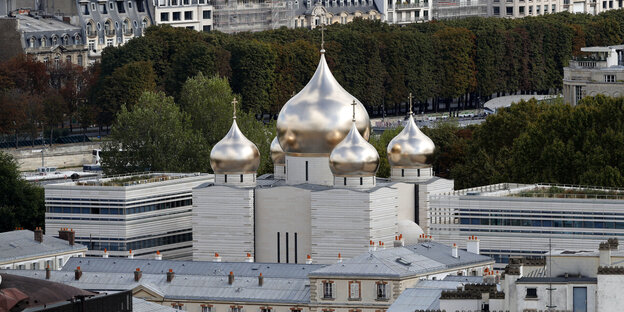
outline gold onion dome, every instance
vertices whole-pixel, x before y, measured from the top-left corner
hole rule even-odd
[[[234,115],[232,126],[224,138],[217,143],[210,152],[210,163],[214,172],[218,174],[234,174],[255,173],[259,167],[260,161],[260,154],[258,149],[255,144],[245,137],[238,127],[236,121],[236,116]],[[236,99],[232,103],[236,105]]]
[[[351,129],[347,135],[332,151],[329,158],[330,169],[335,176],[374,176],[379,166],[379,155],[374,147],[364,139],[356,127],[356,122],[354,117]],[[356,105],[355,100],[353,105]]]
[[[275,165],[284,165],[285,163],[285,153],[281,147],[280,145],[277,137],[275,137],[272,142],[270,146],[270,151],[272,160]]]
[[[278,141],[285,153],[295,155],[329,155],[336,145],[344,139],[351,127],[351,120],[349,116],[352,110],[349,104],[354,98],[336,80],[327,65],[323,50],[321,50],[321,58],[315,73],[305,87],[282,107],[277,120]],[[356,109],[358,118],[356,124],[358,130],[364,139],[368,139],[370,135],[370,122],[369,117],[363,105],[356,99]]]
[[[432,158],[435,148],[434,142],[419,129],[415,123],[412,115],[410,114],[405,128],[396,136],[391,140],[387,147],[387,155],[390,166],[400,168],[420,168],[427,167],[431,164]]]

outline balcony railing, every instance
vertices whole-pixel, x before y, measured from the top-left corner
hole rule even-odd
[[[132,35],[133,33],[133,28],[129,27],[125,29],[124,28],[123,34],[127,36]]]
[[[107,29],[109,30],[105,30],[105,35],[108,36],[115,36],[115,29]]]
[[[97,37],[97,32],[92,30],[93,31],[88,31],[86,32],[88,37],[94,38],[92,37]]]
[[[395,8],[398,9],[404,9],[419,8],[428,7],[428,2],[418,2],[414,3],[405,3],[401,4],[397,3]]]
[[[582,60],[581,60],[571,60],[570,63],[570,67],[575,68],[603,68],[607,67],[607,62],[605,61]]]

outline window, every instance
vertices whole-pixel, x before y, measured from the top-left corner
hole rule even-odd
[[[80,6],[80,10],[83,15],[89,15],[89,9],[88,4],[81,4]]]
[[[537,298],[537,289],[535,288],[527,288],[526,291],[526,298]]]
[[[66,56],[66,61],[67,63],[71,63],[72,62],[72,58],[71,55],[67,55],[69,56]]]
[[[131,9],[132,7],[132,2],[130,1],[128,1],[128,8]]]
[[[114,4],[111,2],[109,2],[109,10],[112,10],[110,11],[114,10]]]
[[[213,306],[209,305],[202,305],[201,307],[201,311],[204,312],[214,312]]]
[[[544,13],[548,13],[548,5],[544,5]]]
[[[576,98],[575,104],[576,104],[582,99],[583,95],[583,90],[582,86],[575,86],[575,100]]]
[[[70,36],[67,35],[63,36],[62,40],[62,44],[65,45],[69,45],[69,37]]]
[[[29,46],[30,48],[34,48],[35,42],[36,39],[33,37],[32,36],[29,40]]]
[[[357,281],[350,281],[349,284],[349,299],[352,300],[357,300],[361,299],[361,292],[360,285],[361,287],[361,282]]]
[[[493,7],[493,15],[498,16],[500,15],[500,7]]]
[[[243,307],[241,306],[230,306],[230,310],[228,311],[233,312],[241,312],[243,311]]]
[[[183,304],[179,303],[172,303],[172,308],[175,310],[183,310]]]
[[[616,82],[616,76],[614,75],[605,75],[604,78],[605,82],[609,83],[613,83]]]
[[[520,15],[524,15],[525,13],[525,8],[524,6],[520,6],[519,9],[519,13]]]
[[[302,312],[303,310],[301,308],[297,307],[294,307],[289,310],[292,312]]]
[[[379,300],[384,300],[388,298],[386,289],[387,287],[387,283],[385,282],[377,282],[376,287],[376,298]]]
[[[272,310],[272,308],[268,307],[260,307],[259,311],[262,312],[271,312]]]
[[[186,5],[190,5],[190,0],[183,0],[183,4]]]
[[[144,0],[138,0],[136,1],[137,3],[137,11],[140,12],[145,12],[145,9]]]
[[[56,35],[52,37],[52,45],[54,46],[58,44],[58,38]]]
[[[531,15],[533,14],[533,6],[529,6],[529,9],[528,14]]]
[[[83,59],[82,55],[78,55],[77,58],[77,64],[81,66],[83,66]]]
[[[100,9],[100,13],[103,14],[107,14],[107,9],[106,4],[101,4],[99,5]]]
[[[94,11],[96,10],[96,3],[91,3],[91,10]]]
[[[46,41],[47,41],[46,37],[42,37],[41,40],[41,47],[45,47],[46,45]]]
[[[552,7],[551,12],[554,13],[556,12],[556,4],[552,4]]]
[[[513,7],[506,7],[506,15],[510,16],[513,15]]]
[[[90,40],[89,39],[88,44],[89,51],[94,51],[96,50],[95,45],[95,40]]]
[[[106,40],[106,46],[109,47],[113,46],[114,44],[114,42],[112,38],[110,38]]]
[[[118,13],[125,13],[125,11],[124,2],[122,1],[118,1],[117,4],[117,9]]]
[[[203,31],[207,32],[211,30],[211,26],[209,25],[204,25],[203,27]]]
[[[172,20],[175,21],[180,21],[181,19],[181,12],[172,12]]]
[[[64,259],[60,258],[58,260],[58,268],[62,268],[63,264],[63,260]]]
[[[160,20],[163,21],[169,21],[169,13],[167,12],[162,12],[160,15]]]
[[[184,14],[184,19],[187,20],[191,20],[193,19],[193,15],[192,13],[194,12],[190,11],[185,11]]]
[[[203,13],[203,19],[211,19],[211,11],[209,10],[204,10]]]
[[[334,297],[334,285],[332,281],[323,281],[323,299],[333,299]]]

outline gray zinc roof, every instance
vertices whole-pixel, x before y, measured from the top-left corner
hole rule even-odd
[[[43,235],[43,242],[41,243],[34,240],[34,232],[27,230],[18,230],[14,231],[0,233],[0,263],[12,261],[19,259],[41,256],[57,253],[86,250],[88,247],[78,244],[71,246],[67,241],[47,235]]]
[[[384,249],[366,253],[333,265],[326,266],[315,271],[310,274],[312,276],[359,276],[382,277],[407,277],[421,275],[441,271],[473,264],[488,263],[493,263],[492,259],[488,257],[476,254],[470,253],[464,250],[458,250],[459,258],[454,258],[451,254],[451,247],[440,243],[432,242],[425,242],[418,244],[402,247]]]
[[[266,277],[277,278],[302,278],[307,279],[308,273],[324,266],[317,264],[262,263],[255,262],[251,263],[245,262],[221,262],[199,261],[163,260],[143,259],[111,258],[85,257],[87,258],[72,258],[63,266],[62,271],[72,272],[80,265],[82,272],[119,273],[132,273],[139,267],[144,274],[164,274],[171,269],[177,274],[188,275],[214,276],[221,277],[233,272],[235,276],[256,277],[261,273]]]
[[[258,277],[235,277],[234,284],[228,285],[228,276],[183,275],[176,273],[172,281],[167,283],[166,274],[149,274],[143,273],[141,279],[136,283],[133,272],[123,273],[83,272],[80,280],[75,280],[74,272],[64,271],[51,271],[50,280],[86,290],[99,291],[120,291],[134,289],[140,286],[161,295],[168,300],[197,300],[231,302],[302,303],[309,303],[309,282],[307,278],[264,278],[263,286],[258,286]],[[45,279],[45,271],[29,270],[0,270],[0,272],[40,279]]]
[[[132,299],[132,311],[135,312],[177,312],[180,311],[169,307],[147,301],[134,297]]]
[[[424,280],[417,283],[414,288],[406,288],[389,308],[387,312],[396,312],[420,310],[438,310],[440,307],[439,299],[443,290],[456,290],[458,286],[465,284],[463,281],[441,280]]]
[[[23,14],[19,14],[15,16],[19,21],[19,26],[20,30],[26,33],[55,32],[60,34],[62,32],[72,35],[75,33],[81,33],[81,28],[64,22],[54,18],[33,17]]]

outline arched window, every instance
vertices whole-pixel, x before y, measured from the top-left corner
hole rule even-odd
[[[74,41],[76,45],[78,45],[82,44],[81,36],[78,34],[76,34],[74,38]]]
[[[104,25],[105,32],[106,36],[113,36],[114,34],[114,30],[112,26],[112,22],[109,20],[107,20]]]
[[[30,48],[34,48],[36,39],[35,37],[31,37],[29,40],[29,46]]]
[[[149,26],[149,22],[147,18],[144,18],[142,22],[142,28],[144,29],[148,27]]]
[[[58,44],[58,38],[55,34],[52,38],[52,45],[54,46]]]
[[[65,45],[69,45],[69,37],[68,35],[64,35],[62,41],[64,46]]]
[[[130,21],[131,20],[127,19],[123,21],[123,31],[125,35],[131,35],[132,33],[132,27],[130,25]]]
[[[41,38],[41,47],[46,47],[47,38],[45,36]]]

